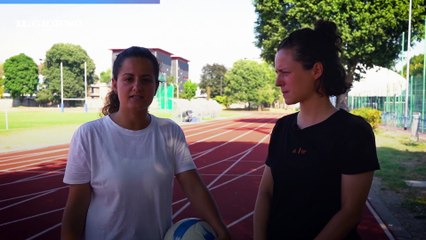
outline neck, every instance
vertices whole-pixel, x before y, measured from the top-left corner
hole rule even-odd
[[[150,124],[151,120],[150,114],[146,111],[137,113],[125,113],[124,115],[124,112],[119,110],[119,111],[110,115],[111,119],[116,123],[122,127],[131,130],[141,130],[145,128]]]
[[[314,99],[309,103],[305,102],[300,104],[300,111],[298,114],[297,122],[298,126],[302,129],[319,123],[325,120],[330,117],[333,113],[337,111],[337,110],[332,104],[327,96]]]

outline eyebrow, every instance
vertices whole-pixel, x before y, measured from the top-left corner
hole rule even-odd
[[[151,74],[144,74],[140,75],[140,77],[152,77],[155,75]],[[123,73],[122,76],[135,76],[135,74],[131,73]]]

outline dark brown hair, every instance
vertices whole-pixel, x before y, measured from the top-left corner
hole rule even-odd
[[[336,96],[344,93],[352,86],[346,80],[346,73],[339,56],[341,52],[341,45],[342,41],[335,22],[320,20],[315,23],[315,29],[305,28],[294,31],[286,38],[282,40],[278,47],[278,51],[282,49],[291,49],[295,52],[293,56],[296,61],[301,62],[305,69],[311,69],[316,62],[321,62],[323,66],[323,73],[318,82],[317,87],[317,92],[331,96]]]
[[[154,68],[155,79],[158,83],[159,73],[159,69],[160,67],[157,58],[153,55],[149,49],[141,47],[133,46],[126,49],[117,55],[117,57],[114,62],[112,72],[114,81],[118,79],[118,74],[120,70],[125,59],[132,57],[146,58],[151,62]],[[105,105],[102,109],[102,114],[106,116],[119,110],[120,104],[117,93],[112,90],[107,94],[105,101]]]

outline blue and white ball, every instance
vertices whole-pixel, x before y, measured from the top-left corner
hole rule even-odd
[[[196,218],[185,218],[172,225],[167,232],[163,240],[216,240],[216,235],[214,231],[210,225],[206,222],[200,219]]]

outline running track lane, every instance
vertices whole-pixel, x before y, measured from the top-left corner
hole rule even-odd
[[[247,118],[212,121],[182,126],[195,162],[204,181],[210,190],[217,203],[225,222],[228,226],[234,239],[241,240],[252,239],[252,222],[254,204],[266,154],[270,131],[279,115],[275,114],[257,114]],[[61,217],[67,194],[67,188],[62,182],[63,175],[68,149],[68,144],[32,150],[0,154],[0,239],[59,239]],[[394,239],[388,230],[382,228],[381,220],[367,202],[362,221],[359,227],[363,239]],[[196,216],[177,183],[175,189],[173,206],[174,212],[174,221],[184,218]]]

